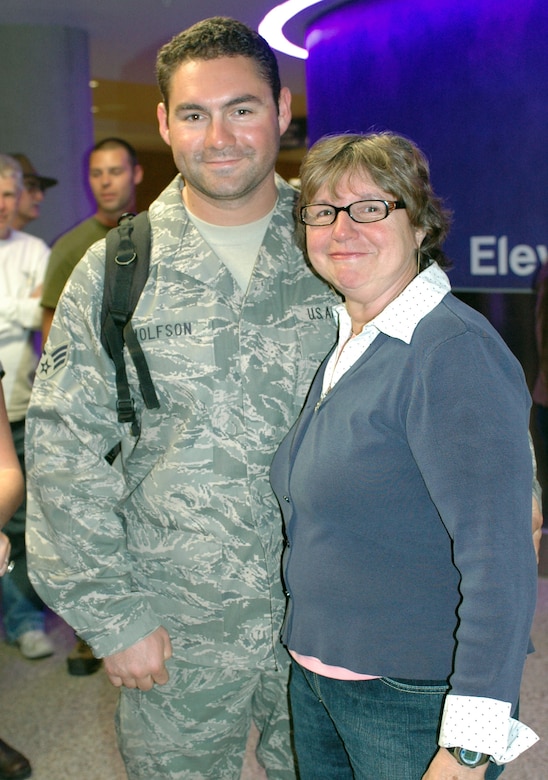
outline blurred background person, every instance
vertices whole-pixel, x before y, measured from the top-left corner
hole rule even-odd
[[[22,473],[14,446],[6,410],[1,380],[4,375],[3,367],[0,363],[0,529],[6,524],[23,499],[24,489],[24,482]],[[0,779],[5,780],[22,780],[31,776],[31,769],[30,764],[24,756],[5,742],[0,739]],[[10,554],[11,548],[9,538],[0,530],[0,577],[5,575],[10,564]],[[8,707],[4,707],[4,714],[8,711]]]
[[[53,245],[44,283],[42,298],[42,339],[44,344],[47,339],[57,304],[64,287],[76,265],[93,243],[105,237],[109,230],[117,225],[121,214],[135,211],[136,187],[143,179],[143,170],[137,159],[136,152],[132,145],[120,138],[110,137],[95,144],[89,155],[88,181],[96,203],[96,213],[61,236]],[[101,661],[95,657],[89,645],[80,638],[67,658],[67,668],[70,675],[85,676],[94,673],[101,666]]]
[[[40,299],[44,275],[49,255],[49,248],[41,239],[13,229],[12,225],[23,186],[23,175],[19,163],[9,155],[0,154],[0,360],[5,368],[4,392],[11,431],[23,474],[24,467],[25,418],[38,358],[34,346],[33,335],[40,329],[41,321]],[[11,643],[17,644],[23,655],[30,659],[45,658],[53,653],[53,644],[45,632],[45,607],[28,579],[25,542],[26,500],[24,499],[4,529],[11,542],[14,570],[5,574],[2,584],[2,610],[6,638]]]
[[[136,152],[132,145],[120,138],[110,137],[95,144],[89,155],[88,180],[96,205],[95,213],[61,236],[53,245],[45,279],[42,299],[43,315],[43,342],[47,338],[57,303],[64,287],[74,268],[90,246],[97,241],[105,237],[109,230],[117,225],[122,214],[135,211],[136,195],[136,187],[143,179],[143,170],[137,159]]]
[[[548,463],[548,262],[541,267],[536,280],[536,288],[535,331],[538,359],[538,368],[532,395],[536,406],[535,413],[537,429],[539,433],[542,446],[542,452],[540,456],[542,466],[545,470]]]
[[[46,189],[55,186],[58,182],[56,179],[38,174],[35,168],[27,156],[21,153],[17,153],[9,155],[19,162],[23,173],[23,185],[16,213],[11,226],[16,230],[21,231],[25,229],[27,225],[39,217],[42,203],[44,201]]]

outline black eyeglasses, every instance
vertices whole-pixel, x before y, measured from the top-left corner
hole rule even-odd
[[[398,200],[394,201],[380,200],[360,200],[343,207],[339,207],[323,203],[305,205],[300,210],[300,219],[303,224],[310,226],[327,226],[335,223],[338,213],[344,210],[356,223],[367,223],[380,221],[388,217],[394,209],[406,209],[405,202]]]

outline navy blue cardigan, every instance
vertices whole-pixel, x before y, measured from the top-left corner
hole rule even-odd
[[[410,345],[382,333],[317,407],[327,358],[318,371],[300,418],[279,447],[272,466],[271,481],[283,513],[287,539],[283,563],[284,582],[289,598],[281,640],[292,650],[362,673],[400,678],[438,680],[449,678],[454,694],[488,697],[516,704],[535,606],[537,570],[531,535],[532,464],[528,440],[530,397],[520,364],[484,317],[449,294],[417,326]]]

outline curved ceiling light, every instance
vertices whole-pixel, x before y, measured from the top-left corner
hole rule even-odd
[[[292,43],[286,38],[283,32],[283,28],[286,23],[300,12],[322,1],[323,0],[288,0],[276,6],[272,10],[268,12],[258,26],[258,33],[263,36],[273,48],[290,56],[302,59],[306,59],[309,56],[307,50]]]

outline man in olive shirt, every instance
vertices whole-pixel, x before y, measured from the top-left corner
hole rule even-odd
[[[45,344],[59,298],[67,281],[76,265],[91,245],[104,237],[111,228],[116,226],[119,218],[123,213],[135,210],[135,191],[143,176],[143,170],[137,161],[136,152],[130,144],[120,138],[107,138],[97,143],[90,152],[88,179],[97,207],[95,214],[82,222],[59,238],[53,245],[45,279],[42,298],[43,316],[43,340]]]
[[[135,191],[143,176],[143,171],[137,160],[135,149],[124,140],[113,137],[98,142],[92,149],[89,156],[88,181],[97,205],[95,214],[77,225],[58,239],[52,248],[44,282],[41,304],[43,308],[42,323],[42,338],[45,345],[56,307],[64,287],[76,265],[92,244],[105,237],[109,230],[117,225],[119,217],[124,213],[135,210]],[[67,659],[68,672],[73,675],[82,676],[91,674],[99,668],[101,661],[96,659],[88,645],[83,640],[79,640]]]

